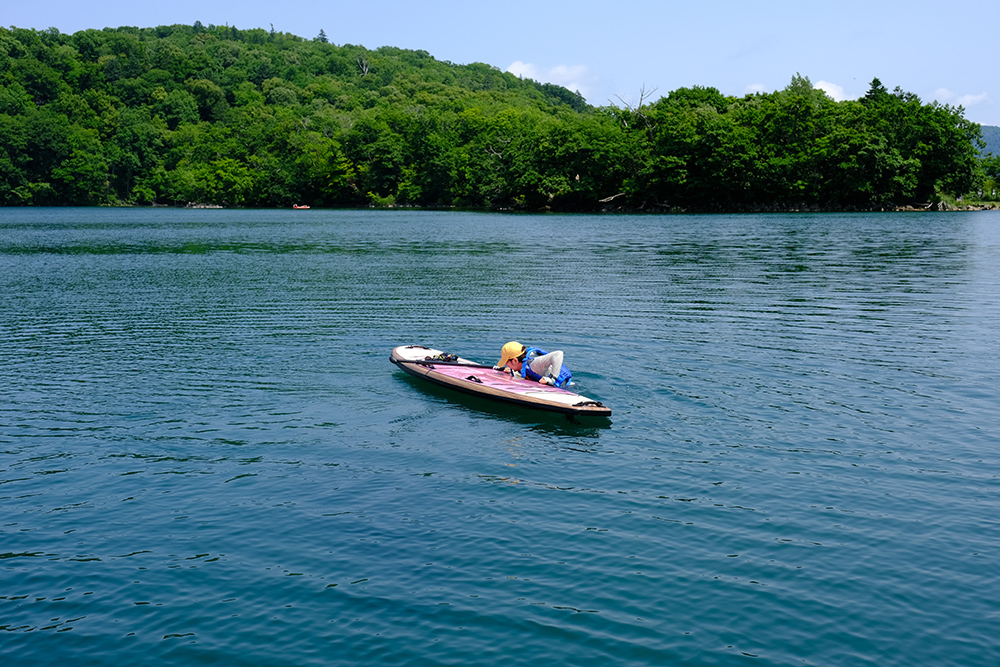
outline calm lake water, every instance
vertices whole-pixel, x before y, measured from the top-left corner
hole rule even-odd
[[[856,665],[1000,665],[1000,213],[691,216],[507,215],[456,212],[0,209],[0,663],[14,665]],[[564,351],[578,391],[610,405],[613,418],[583,423],[462,397],[405,375],[387,361],[393,346],[418,342],[493,364],[510,338]]]

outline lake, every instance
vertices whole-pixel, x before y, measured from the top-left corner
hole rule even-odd
[[[0,209],[0,652],[0,661],[20,665],[799,665],[959,666],[1000,664],[1000,420],[1000,212],[663,216],[623,215],[528,215],[419,211],[95,209]],[[613,408],[611,419],[576,420],[460,396],[402,373],[387,360],[392,347],[416,342],[492,364],[508,339],[564,351],[578,391]]]

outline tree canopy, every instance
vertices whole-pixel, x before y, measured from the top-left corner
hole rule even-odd
[[[196,24],[147,28],[126,27],[66,33],[0,27],[0,205],[81,205],[210,203],[246,207],[396,205],[579,210],[619,207],[634,210],[688,207],[710,210],[740,210],[761,205],[809,204],[826,207],[862,207],[930,200],[939,192],[960,195],[973,189],[983,177],[981,127],[964,119],[963,109],[922,101],[898,88],[890,92],[876,79],[861,100],[835,102],[797,73],[782,91],[731,98],[710,87],[683,88],[636,107],[590,107],[579,93],[518,77],[483,63],[460,65],[440,61],[423,51],[330,44],[323,29],[313,41],[277,31]]]

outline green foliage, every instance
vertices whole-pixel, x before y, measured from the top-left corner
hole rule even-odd
[[[990,153],[980,159],[978,174],[979,187],[977,194],[980,200],[993,202],[1000,201],[1000,156]]]
[[[738,210],[763,205],[873,206],[959,194],[997,181],[995,159],[980,156],[980,127],[965,120],[961,108],[924,104],[909,92],[887,90],[876,78],[861,101],[835,102],[797,73],[783,91],[740,98],[728,97],[711,87],[680,88],[650,104],[645,90],[637,107],[591,108],[576,91],[523,79],[480,62],[462,66],[439,61],[423,51],[330,44],[323,30],[312,41],[270,30],[196,24],[91,30],[65,35],[58,32],[0,28],[0,205],[206,202],[232,206],[399,206],[461,206],[594,211],[606,206],[642,209],[671,206]]]

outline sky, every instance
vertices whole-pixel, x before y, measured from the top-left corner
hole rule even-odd
[[[783,89],[797,73],[838,100],[861,98],[876,77],[890,90],[899,87],[927,101],[964,107],[966,120],[1000,127],[1000,41],[996,40],[997,0],[890,0],[843,0],[823,3],[806,0],[701,0],[612,0],[465,2],[438,0],[379,0],[372,2],[333,0],[173,0],[169,2],[34,0],[30,2],[8,2],[0,10],[0,26],[42,29],[53,27],[66,34],[89,28],[203,23],[278,30],[312,40],[323,30],[331,43],[424,50],[437,59],[458,64],[482,62],[527,78],[558,84],[579,92],[594,106],[637,104],[685,86],[711,86],[730,96]]]

